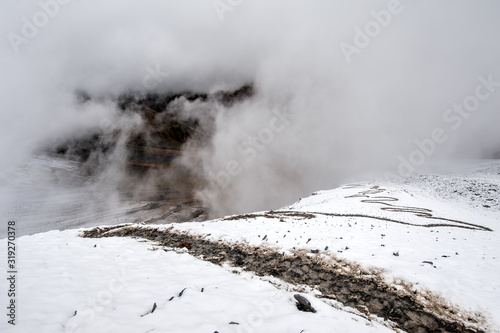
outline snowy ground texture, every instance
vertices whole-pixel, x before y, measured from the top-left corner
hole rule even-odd
[[[314,313],[301,312],[297,310],[293,296],[295,292],[287,291],[286,285],[279,290],[272,284],[247,273],[236,274],[224,268],[193,258],[189,254],[159,249],[146,242],[139,242],[130,238],[86,239],[78,237],[79,231],[54,231],[19,238],[20,254],[18,312],[17,324],[13,332],[213,332],[323,332],[328,331],[351,332],[391,332],[389,328],[351,313],[335,308],[304,293],[318,312]],[[8,327],[4,320],[2,331]],[[155,303],[157,308],[151,313]]]
[[[302,293],[318,312],[310,313],[297,311],[293,297],[297,292],[294,287],[269,278],[261,278],[247,272],[235,273],[233,268],[216,266],[181,252],[155,247],[154,243],[125,238],[86,239],[78,237],[80,230],[68,230],[24,236],[18,239],[18,302],[17,332],[295,332],[376,332],[391,331],[390,324],[379,320],[368,320],[351,309],[313,297],[317,291],[305,288]],[[381,269],[387,283],[411,282],[417,291],[430,291],[467,312],[477,313],[485,319],[484,329],[489,332],[500,332],[500,209],[498,204],[500,183],[500,162],[493,161],[477,164],[464,175],[464,169],[444,175],[418,176],[395,182],[371,181],[348,184],[332,190],[321,191],[270,214],[266,212],[228,217],[207,222],[171,224],[175,230],[203,236],[213,241],[271,247],[290,253],[294,249],[301,249],[358,263],[367,268]],[[5,319],[0,325],[2,331],[9,328]],[[6,239],[1,239],[0,246],[6,248]],[[311,214],[314,218],[304,218],[305,214]]]

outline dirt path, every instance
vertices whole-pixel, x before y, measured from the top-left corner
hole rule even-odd
[[[344,198],[365,198],[360,201],[363,203],[384,205],[379,209],[386,211],[401,213],[407,213],[415,215],[422,218],[440,221],[440,223],[427,224],[421,226],[429,226],[433,227],[440,226],[446,226],[487,231],[493,231],[490,228],[480,225],[470,223],[458,220],[434,216],[432,210],[420,207],[404,206],[397,205],[393,203],[400,201],[398,198],[387,196],[374,196],[387,191],[379,186],[371,186],[368,190],[361,191],[353,195],[347,196]],[[366,188],[368,184],[353,184],[351,185],[346,185],[342,188],[348,189],[357,188]]]
[[[272,211],[261,213],[256,213],[233,215],[222,218],[222,220],[237,220],[261,217],[271,219],[281,219],[289,217],[297,217],[303,219],[310,219],[315,218],[319,215],[338,217],[350,217],[365,218],[388,222],[412,226],[428,228],[443,227],[448,227],[486,231],[492,231],[491,229],[484,226],[453,220],[441,218],[433,218],[448,221],[451,223],[434,223],[420,224],[407,222],[374,215],[359,214],[312,212],[306,212],[291,210],[280,210],[278,211]],[[457,222],[455,224],[450,222]]]
[[[485,332],[477,327],[484,324],[480,318],[464,313],[430,293],[416,293],[410,284],[395,287],[385,283],[379,272],[364,269],[355,264],[332,257],[326,258],[297,250],[293,255],[285,255],[274,249],[263,247],[251,247],[246,245],[215,242],[207,240],[202,237],[174,231],[170,228],[160,230],[156,228],[132,225],[118,226],[91,229],[83,232],[82,236],[90,238],[113,237],[136,237],[158,242],[159,245],[169,247],[185,247],[192,256],[220,265],[224,263],[250,271],[260,276],[273,276],[288,283],[306,285],[321,291],[325,298],[331,298],[368,314],[373,314],[396,323],[400,329],[410,332]]]

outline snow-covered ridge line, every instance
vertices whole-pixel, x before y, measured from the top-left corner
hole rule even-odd
[[[416,226],[429,227],[454,227],[477,230],[492,231],[488,226],[462,221],[471,215],[461,215],[461,219],[452,216],[459,216],[455,212],[443,210],[443,206],[430,208],[415,205],[414,194],[389,186],[382,186],[369,183],[358,183],[356,184],[348,184],[334,190],[317,192],[303,201],[301,200],[286,208],[291,211],[295,210],[312,212],[318,208],[317,214],[350,217],[365,217]],[[358,213],[371,210],[371,215]],[[425,203],[422,197],[419,201]],[[436,223],[429,223],[436,220]]]
[[[223,221],[232,221],[250,218],[255,218],[260,217],[274,219],[281,219],[289,217],[302,217],[308,219],[314,218],[318,215],[337,217],[347,217],[372,219],[389,222],[405,225],[429,228],[440,227],[451,227],[484,231],[494,231],[487,227],[462,221],[449,219],[438,217],[421,215],[417,214],[417,216],[443,221],[447,221],[449,223],[440,223],[420,224],[412,223],[374,215],[341,213],[332,213],[309,211],[306,213],[302,211],[296,211],[289,209],[291,210],[279,210],[260,213],[256,213],[233,215],[226,217],[220,219]]]
[[[96,228],[82,232],[82,237],[138,237],[158,242],[161,246],[174,247],[184,247],[192,255],[219,265],[226,264],[254,272],[258,275],[269,275],[289,283],[307,285],[320,291],[324,297],[332,298],[368,314],[372,314],[395,321],[401,329],[412,331],[422,328],[429,330],[444,330],[452,332],[483,332],[477,325],[484,325],[482,318],[468,314],[429,292],[419,292],[409,283],[402,282],[397,286],[388,285],[377,270],[367,269],[346,260],[339,259],[331,255],[313,254],[303,250],[297,250],[287,254],[271,247],[255,247],[239,243],[211,241],[202,236],[178,231],[172,228],[159,228],[136,225],[119,226]]]

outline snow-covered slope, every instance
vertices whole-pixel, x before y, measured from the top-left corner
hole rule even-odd
[[[466,174],[419,176],[411,177],[398,182],[376,181],[349,184],[330,190],[320,191],[289,206],[273,211],[231,216],[207,222],[178,223],[166,225],[133,225],[138,228],[154,228],[197,235],[216,244],[243,244],[273,249],[291,255],[300,249],[325,260],[345,260],[379,272],[389,285],[408,287],[423,294],[429,292],[440,297],[444,303],[458,306],[462,312],[480,320],[479,325],[487,332],[500,331],[500,263],[500,225],[497,190],[499,185],[497,162],[483,168],[476,168]],[[18,305],[17,332],[240,332],[381,332],[389,330],[389,324],[379,319],[370,321],[333,301],[315,298],[318,291],[308,288],[302,290],[318,313],[305,313],[297,310],[293,297],[298,288],[270,277],[260,277],[229,266],[219,267],[179,250],[174,251],[139,239],[121,238],[86,239],[79,237],[80,231],[51,232],[18,238]],[[1,239],[0,246],[6,248],[6,239]],[[4,322],[2,327],[11,328]]]
[[[496,208],[474,207],[449,199],[456,189],[452,185],[444,196],[445,186],[438,192],[428,187],[429,180],[422,176],[399,183],[376,182],[345,185],[333,190],[321,191],[278,211],[235,216],[203,223],[176,224],[173,229],[203,235],[212,240],[219,240],[277,247],[283,250],[306,249],[359,263],[365,267],[382,269],[387,280],[394,282],[401,280],[413,283],[416,290],[429,290],[465,310],[479,314],[490,322],[500,323],[500,233],[500,216]],[[478,186],[474,190],[478,197],[499,198],[491,194],[499,180],[496,171],[481,179],[490,186]]]
[[[78,237],[79,231],[52,231],[18,239],[18,303],[16,326],[8,325],[4,319],[0,324],[0,331],[17,332],[173,332],[323,332],[327,331],[348,332],[390,332],[390,329],[376,322],[331,306],[303,292],[317,312],[313,313],[302,312],[297,309],[293,295],[297,293],[276,288],[270,283],[244,272],[236,274],[227,269],[194,258],[188,254],[162,250],[148,243],[128,238],[86,239]],[[6,239],[1,239],[0,244],[1,248],[6,248]],[[155,303],[156,309],[151,313]]]

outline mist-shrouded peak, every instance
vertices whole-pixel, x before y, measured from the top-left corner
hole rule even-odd
[[[341,1],[121,1],[92,2],[51,0],[28,3],[8,1],[0,4],[2,37],[0,56],[3,65],[0,95],[2,137],[0,161],[6,176],[37,150],[50,148],[65,154],[73,153],[99,166],[99,179],[115,179],[117,184],[138,179],[128,168],[132,162],[148,167],[147,178],[139,178],[138,184],[150,184],[160,180],[177,186],[188,183],[193,197],[204,202],[214,215],[266,209],[284,205],[316,190],[334,186],[347,179],[369,172],[396,176],[414,172],[437,161],[464,158],[498,158],[500,150],[500,82],[499,3],[493,2],[444,1],[436,2],[363,1],[349,4]]]

